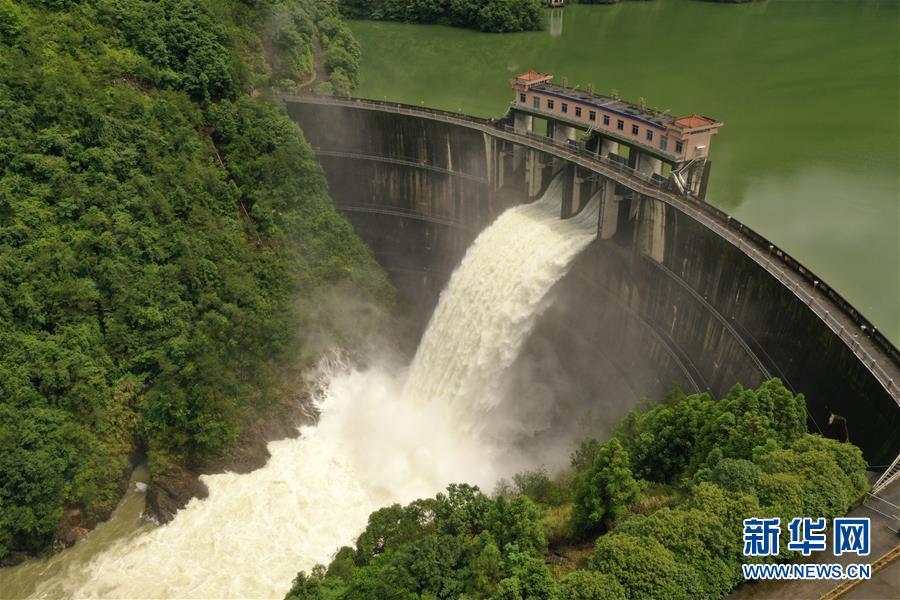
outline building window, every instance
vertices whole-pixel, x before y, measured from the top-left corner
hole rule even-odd
[[[620,130],[624,130],[624,121],[622,120],[617,120],[617,129]]]
[[[567,103],[561,103],[561,112],[563,113],[567,113],[568,111],[568,107]]]
[[[581,117],[582,113],[582,108],[580,107],[575,107],[575,116],[577,117]]]
[[[525,103],[526,101],[526,94],[522,93],[520,93],[519,96],[519,100],[521,103]]]
[[[604,115],[603,118],[603,125],[609,126],[610,124],[610,119],[609,115]]]
[[[539,109],[540,107],[540,98],[536,96],[533,99],[533,106],[535,109]]]
[[[548,99],[547,102],[547,107],[549,110],[553,110],[554,108],[555,103],[554,100],[550,99]]]
[[[590,112],[589,110],[589,120],[592,121],[596,121],[596,111],[591,110]]]
[[[683,151],[683,142],[679,141],[676,141],[675,146],[675,152],[680,155]]]
[[[668,138],[665,136],[661,136],[660,141],[660,149],[663,151],[667,151]]]
[[[631,131],[632,135],[633,135],[637,136],[639,133],[639,127],[636,125],[632,125]]]
[[[645,136],[647,141],[653,142],[653,131],[648,129]]]

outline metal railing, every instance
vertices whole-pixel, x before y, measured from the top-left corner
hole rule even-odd
[[[899,454],[872,486],[872,494],[876,494],[887,487],[894,481],[900,478],[900,454]]]
[[[479,130],[490,135],[542,151],[608,177],[638,193],[664,202],[686,214],[727,240],[771,274],[813,311],[862,362],[900,407],[900,376],[896,382],[888,369],[894,374],[900,373],[900,351],[856,309],[847,300],[790,255],[750,228],[714,206],[688,195],[677,194],[668,189],[666,183],[587,149],[581,144],[562,143],[537,133],[517,131],[503,119],[486,119],[415,105],[357,98],[282,94],[282,99],[288,101],[366,109],[430,119]]]

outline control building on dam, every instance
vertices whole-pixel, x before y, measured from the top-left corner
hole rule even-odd
[[[788,254],[702,199],[709,170],[709,142],[722,123],[707,117],[674,118],[617,100],[549,84],[547,77],[530,72],[513,81],[516,96],[505,118],[487,120],[419,107],[359,99],[284,95],[288,113],[303,129],[323,165],[334,200],[372,250],[397,287],[402,305],[423,330],[442,290],[473,239],[507,207],[536,199],[555,177],[562,178],[563,198],[560,219],[574,216],[592,197],[601,200],[596,237],[554,289],[520,358],[552,382],[566,382],[563,393],[602,405],[612,419],[622,416],[643,398],[662,398],[676,382],[689,392],[704,391],[721,398],[735,382],[752,387],[773,376],[809,399],[810,430],[860,445],[872,468],[892,465],[895,473],[900,445],[900,352],[848,302]],[[547,120],[547,134],[534,132],[534,119]]]

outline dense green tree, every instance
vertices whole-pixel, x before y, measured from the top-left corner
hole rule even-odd
[[[395,548],[400,547],[411,542],[423,533],[421,525],[430,520],[433,513],[433,500],[421,500],[404,507],[398,504],[378,510],[370,515],[368,524],[364,532],[358,537],[356,560],[358,565],[366,565],[373,561],[377,556]],[[429,531],[435,528],[430,526]]]
[[[627,452],[617,438],[613,438],[598,451],[591,467],[579,478],[574,495],[574,508],[572,514],[572,524],[574,531],[584,534],[592,533],[604,526],[608,527],[625,515],[630,504],[637,500],[640,489],[638,482],[633,477]]]
[[[569,487],[552,480],[544,468],[520,472],[513,476],[513,483],[517,493],[528,497],[537,503],[546,506],[554,506],[562,504],[570,499],[570,492]]]
[[[171,462],[188,465],[228,451],[245,424],[282,402],[287,369],[302,368],[312,356],[312,315],[301,301],[341,285],[350,293],[387,299],[390,290],[368,251],[332,207],[323,174],[299,129],[258,91],[268,83],[270,71],[260,38],[275,2],[183,0],[92,0],[48,3],[0,0],[0,271],[0,560],[11,551],[39,551],[51,545],[65,507],[79,509],[87,524],[109,514],[124,486],[132,454],[145,449],[153,478]],[[291,5],[309,19],[294,19],[292,31],[317,36],[316,24],[330,16],[328,40],[350,36],[333,3],[298,0]]]
[[[521,552],[514,544],[509,550],[505,559],[506,572],[510,575],[499,582],[494,597],[498,600],[554,600],[557,596],[557,590],[555,582],[545,562],[541,556],[531,552]]]
[[[23,12],[19,8],[13,0],[0,0],[0,39],[5,43],[9,44],[15,41],[26,26]]]
[[[484,3],[478,13],[478,26],[482,31],[499,32],[510,32],[538,30],[543,26],[543,15],[542,8],[533,0],[491,0]]]
[[[499,496],[494,502],[488,515],[488,529],[500,548],[505,549],[507,545],[515,545],[518,549],[528,552],[540,552],[546,545],[546,537],[540,521],[542,514],[542,510],[526,496],[519,496],[511,500]]]
[[[771,501],[773,508],[793,508],[799,496],[804,514],[831,518],[844,514],[848,508],[868,487],[865,477],[865,462],[858,447],[806,433],[794,441],[790,447],[783,448],[771,443],[757,449],[755,461],[766,476],[765,498]],[[773,487],[779,483],[785,483],[783,490]]]
[[[620,430],[620,436],[631,456],[636,475],[655,481],[670,483],[681,477],[693,475],[711,459],[716,460],[722,457],[737,459],[750,459],[754,448],[763,445],[770,439],[781,445],[806,432],[806,419],[805,398],[801,395],[793,395],[777,378],[765,382],[756,390],[735,386],[726,397],[717,402],[705,394],[686,395],[677,393],[670,396],[665,403],[627,419]]]
[[[341,0],[341,10],[349,17],[417,23],[431,23],[444,24],[493,32],[511,32],[537,30],[543,28],[543,15],[545,6],[542,0]]]
[[[615,533],[598,538],[595,552],[590,560],[590,567],[614,578],[626,589],[626,597],[630,600],[649,598],[689,599],[699,597],[697,584],[698,574],[690,567],[681,563],[673,553],[653,538],[619,533]]]
[[[464,484],[451,484],[447,489],[447,494],[440,493],[435,497],[433,505],[434,521],[435,527],[442,533],[453,535],[470,534],[475,535],[488,528],[491,516],[494,508],[493,503],[475,486]]]
[[[730,591],[739,580],[739,563],[730,559],[735,557],[735,551],[739,541],[738,532],[725,529],[722,519],[714,513],[678,507],[674,509],[663,508],[653,514],[628,520],[615,533],[628,534],[644,540],[654,539],[676,556],[680,564],[690,568],[695,574],[695,584],[703,597],[719,597]]]
[[[595,571],[577,570],[566,575],[560,580],[559,589],[559,597],[568,600],[626,600],[627,596],[624,587],[613,576]]]

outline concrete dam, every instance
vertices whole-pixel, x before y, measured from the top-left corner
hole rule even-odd
[[[788,254],[702,199],[709,163],[688,176],[687,191],[669,188],[660,175],[613,162],[600,155],[600,139],[556,139],[518,128],[513,110],[501,120],[487,120],[411,106],[365,100],[283,95],[289,115],[302,127],[325,171],[335,203],[367,242],[399,291],[401,307],[422,332],[449,277],[478,233],[509,207],[534,200],[556,178],[562,179],[563,199],[560,218],[573,217],[593,198],[600,199],[595,238],[551,291],[551,298],[518,360],[532,377],[565,386],[556,392],[599,405],[615,420],[646,398],[660,399],[677,383],[687,392],[707,391],[715,397],[724,396],[732,385],[755,386],[768,377],[780,377],[790,389],[807,395],[811,431],[857,444],[874,470],[896,469],[900,443],[900,352],[848,302]]]

